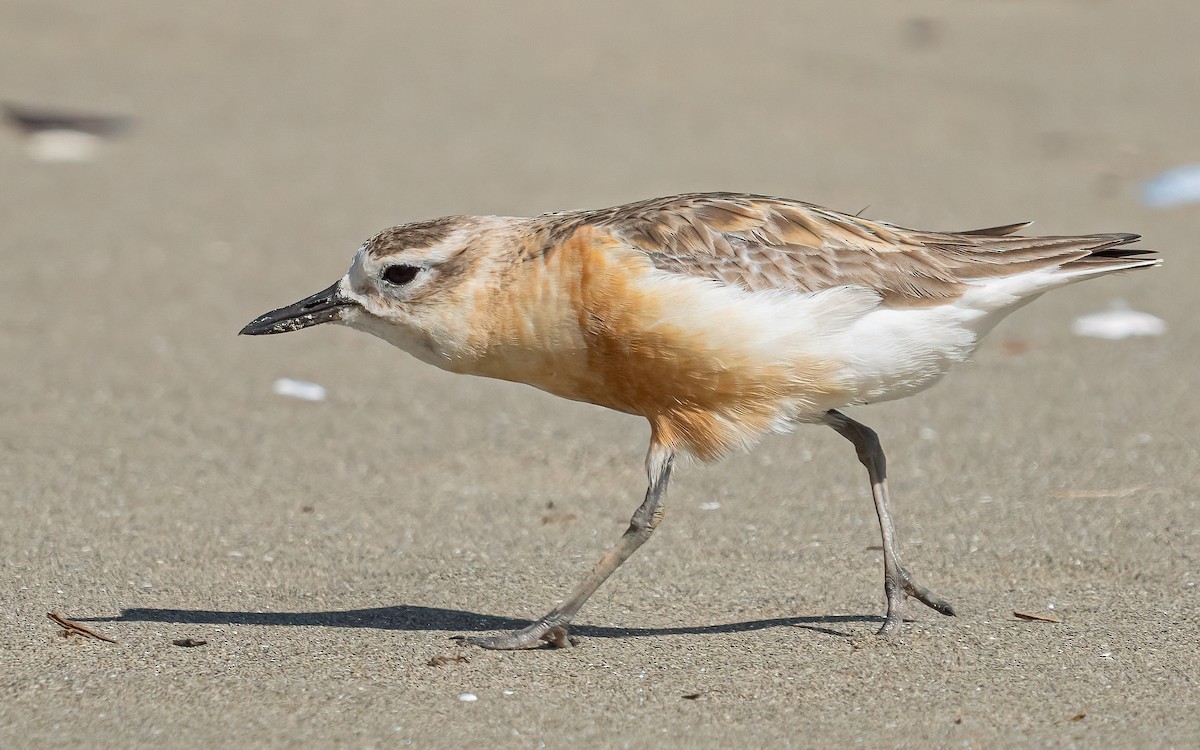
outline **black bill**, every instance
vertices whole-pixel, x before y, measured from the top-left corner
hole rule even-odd
[[[326,289],[291,305],[270,312],[256,318],[244,327],[239,333],[246,335],[263,335],[289,332],[324,323],[339,320],[344,309],[355,303],[339,294],[339,281]]]

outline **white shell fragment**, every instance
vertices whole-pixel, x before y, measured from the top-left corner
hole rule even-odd
[[[27,153],[35,160],[45,162],[83,162],[94,159],[100,140],[97,136],[90,133],[67,129],[49,129],[35,132],[29,135],[26,142]]]
[[[317,383],[289,378],[280,378],[273,383],[273,391],[278,395],[314,402],[326,400],[326,389]]]
[[[1080,336],[1114,340],[1137,336],[1162,336],[1166,330],[1165,321],[1149,313],[1133,310],[1121,301],[1115,301],[1109,310],[1083,315],[1076,318],[1072,326],[1073,333]]]
[[[1142,200],[1144,205],[1155,208],[1167,208],[1179,205],[1200,202],[1200,164],[1190,164],[1177,167],[1166,171],[1145,183],[1142,188]]]
[[[458,700],[465,702],[473,702],[478,700],[477,694],[466,692],[458,695]]]

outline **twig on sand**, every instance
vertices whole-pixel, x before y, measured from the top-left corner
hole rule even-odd
[[[110,643],[117,643],[117,641],[91,629],[81,624],[70,620],[56,613],[47,613],[48,618],[63,628],[63,634],[65,638],[71,635],[79,635],[92,638]]]
[[[1014,610],[1013,615],[1019,619],[1031,621],[1036,621],[1052,623],[1062,623],[1063,621],[1060,617],[1051,614],[1031,612],[1021,611]]]

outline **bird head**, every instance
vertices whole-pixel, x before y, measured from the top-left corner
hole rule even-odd
[[[392,227],[377,234],[359,248],[346,275],[331,286],[297,302],[259,316],[241,329],[240,334],[257,335],[285,333],[325,323],[339,323],[377,335],[419,358],[444,367],[464,341],[477,293],[487,289],[496,258],[504,253],[490,252],[495,244],[505,242],[507,221],[496,217],[451,216]]]

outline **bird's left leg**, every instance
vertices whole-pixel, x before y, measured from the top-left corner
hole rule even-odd
[[[889,496],[886,478],[886,466],[884,453],[877,435],[872,429],[834,410],[825,413],[824,422],[854,444],[859,460],[867,469],[882,535],[884,558],[885,594],[887,598],[887,614],[878,635],[893,635],[899,632],[902,622],[902,606],[905,596],[911,596],[944,615],[952,616],[956,613],[950,604],[919,584],[903,564],[895,537],[895,531],[888,504]]]
[[[570,644],[567,632],[569,622],[588,599],[612,573],[648,539],[663,517],[664,510],[662,505],[674,460],[673,450],[653,437],[646,461],[649,483],[644,501],[634,514],[628,528],[620,539],[605,555],[567,600],[530,625],[522,629],[496,636],[468,638],[468,642],[490,649],[513,650],[533,648],[548,640],[554,647],[564,647]]]

